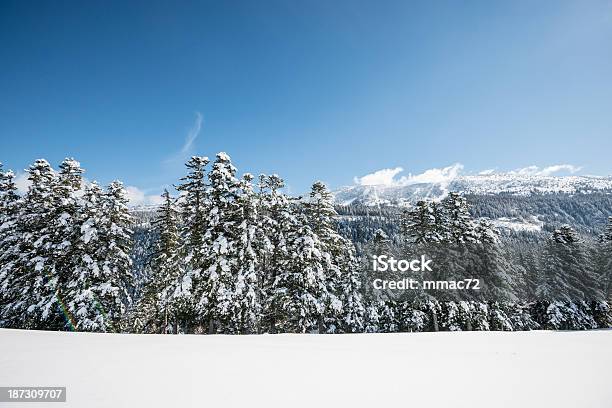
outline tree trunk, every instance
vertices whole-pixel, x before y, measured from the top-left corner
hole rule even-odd
[[[437,316],[437,314],[435,310],[432,311],[433,323],[433,328],[435,332],[439,331],[438,321]]]

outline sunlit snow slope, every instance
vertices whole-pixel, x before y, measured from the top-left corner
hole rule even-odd
[[[67,386],[68,403],[51,405],[74,407],[335,407],[567,407],[612,407],[612,390],[609,371],[612,366],[612,331],[570,332],[525,332],[511,333],[489,332],[347,335],[179,336],[167,335],[119,335],[23,331],[0,329],[0,386]],[[10,407],[42,405],[10,403]]]

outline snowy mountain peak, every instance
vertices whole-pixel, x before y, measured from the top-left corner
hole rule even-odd
[[[439,199],[443,197],[450,191],[455,191],[470,194],[494,195],[499,194],[525,195],[536,194],[566,193],[570,194],[602,192],[612,193],[612,177],[532,175],[513,173],[497,173],[489,172],[484,174],[455,176],[452,180],[444,180],[440,182],[429,182],[399,183],[372,185],[356,185],[340,188],[334,192],[336,203],[342,205],[360,204],[369,206],[382,205],[409,205],[424,199]]]

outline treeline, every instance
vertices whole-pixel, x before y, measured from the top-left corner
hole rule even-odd
[[[132,247],[130,225],[131,221],[124,189],[120,182],[113,182],[104,190],[95,182],[84,185],[80,163],[66,158],[55,172],[46,160],[38,160],[28,168],[29,189],[25,195],[18,196],[13,173],[0,171],[0,321],[4,327],[57,330],[120,331],[119,323],[130,302],[130,289],[132,283],[130,251]]]
[[[423,201],[404,211],[394,208],[377,209],[344,207],[336,211],[331,194],[323,184],[316,181],[306,199],[290,197],[283,192],[284,181],[276,175],[253,176],[247,173],[240,178],[228,155],[220,152],[212,163],[205,157],[193,157],[186,163],[187,173],[176,187],[179,193],[175,198],[167,190],[153,218],[146,214],[148,227],[132,232],[133,220],[127,206],[126,193],[119,181],[103,189],[95,183],[85,183],[79,162],[66,158],[55,172],[45,160],[37,160],[28,170],[30,185],[24,196],[17,194],[13,172],[0,170],[0,324],[5,327],[59,330],[153,333],[331,333],[463,330],[587,329],[610,326],[609,300],[612,271],[612,220],[596,243],[585,241],[570,227],[557,228],[544,243],[518,234],[512,247],[500,241],[498,231],[486,218],[474,217],[465,198],[453,192],[439,202]],[[434,260],[433,271],[410,277],[435,280],[480,279],[483,288],[477,291],[419,290],[388,291],[374,290],[371,282],[376,278],[397,279],[408,276],[375,273],[370,256],[383,254],[410,260],[425,253]],[[359,216],[372,222],[359,228]],[[133,258],[146,260],[134,265]]]
[[[260,176],[256,183],[250,173],[238,178],[228,155],[220,152],[212,164],[206,157],[194,157],[186,164],[188,173],[177,187],[180,194],[177,199],[164,192],[164,201],[153,224],[157,234],[150,263],[152,272],[139,298],[133,300],[133,274],[129,256],[131,245],[130,218],[122,185],[115,181],[103,192],[95,183],[84,185],[79,163],[71,159],[65,160],[56,173],[45,160],[39,160],[28,169],[31,186],[22,198],[17,194],[12,172],[2,172],[0,189],[2,237],[0,244],[0,312],[3,326],[57,330],[213,333],[305,332],[363,332],[365,311],[360,291],[359,266],[352,243],[337,233],[331,194],[321,182],[314,183],[308,201],[293,199],[281,192],[283,180],[276,175]]]
[[[592,192],[588,193],[578,193],[532,194],[528,196],[505,194],[482,196],[484,195],[467,195],[466,198],[471,205],[470,212],[476,217],[487,217],[492,219],[506,217],[527,220],[533,220],[534,216],[544,224],[544,230],[551,233],[556,229],[565,224],[570,225],[581,234],[590,235],[595,235],[605,227],[608,217],[612,211],[612,194],[608,192]]]
[[[403,213],[401,239],[391,240],[384,231],[378,230],[369,244],[364,247],[366,258],[376,254],[393,254],[398,258],[410,259],[416,255],[426,253],[434,260],[435,269],[418,277],[429,280],[460,280],[466,278],[478,278],[483,285],[479,291],[368,291],[367,299],[376,299],[379,305],[378,313],[382,318],[384,330],[473,330],[477,329],[518,330],[541,328],[546,329],[588,329],[611,326],[609,302],[612,277],[612,217],[606,230],[595,244],[585,241],[569,226],[563,226],[555,230],[545,242],[533,251],[516,252],[511,250],[499,239],[498,232],[486,218],[473,219],[465,198],[456,193],[451,193],[440,202],[422,201]],[[364,266],[368,282],[381,276]]]

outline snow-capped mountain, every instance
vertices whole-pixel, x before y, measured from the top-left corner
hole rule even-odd
[[[446,195],[448,191],[455,191],[470,194],[493,195],[502,193],[506,194],[526,196],[532,194],[567,193],[571,194],[580,193],[585,194],[599,192],[612,193],[612,177],[584,176],[557,176],[523,175],[507,173],[496,173],[481,175],[466,175],[458,176],[449,182],[441,183],[424,183],[381,185],[356,185],[340,188],[333,193],[337,204],[345,205],[358,204],[370,206],[377,205],[409,205],[423,199],[437,199]]]

